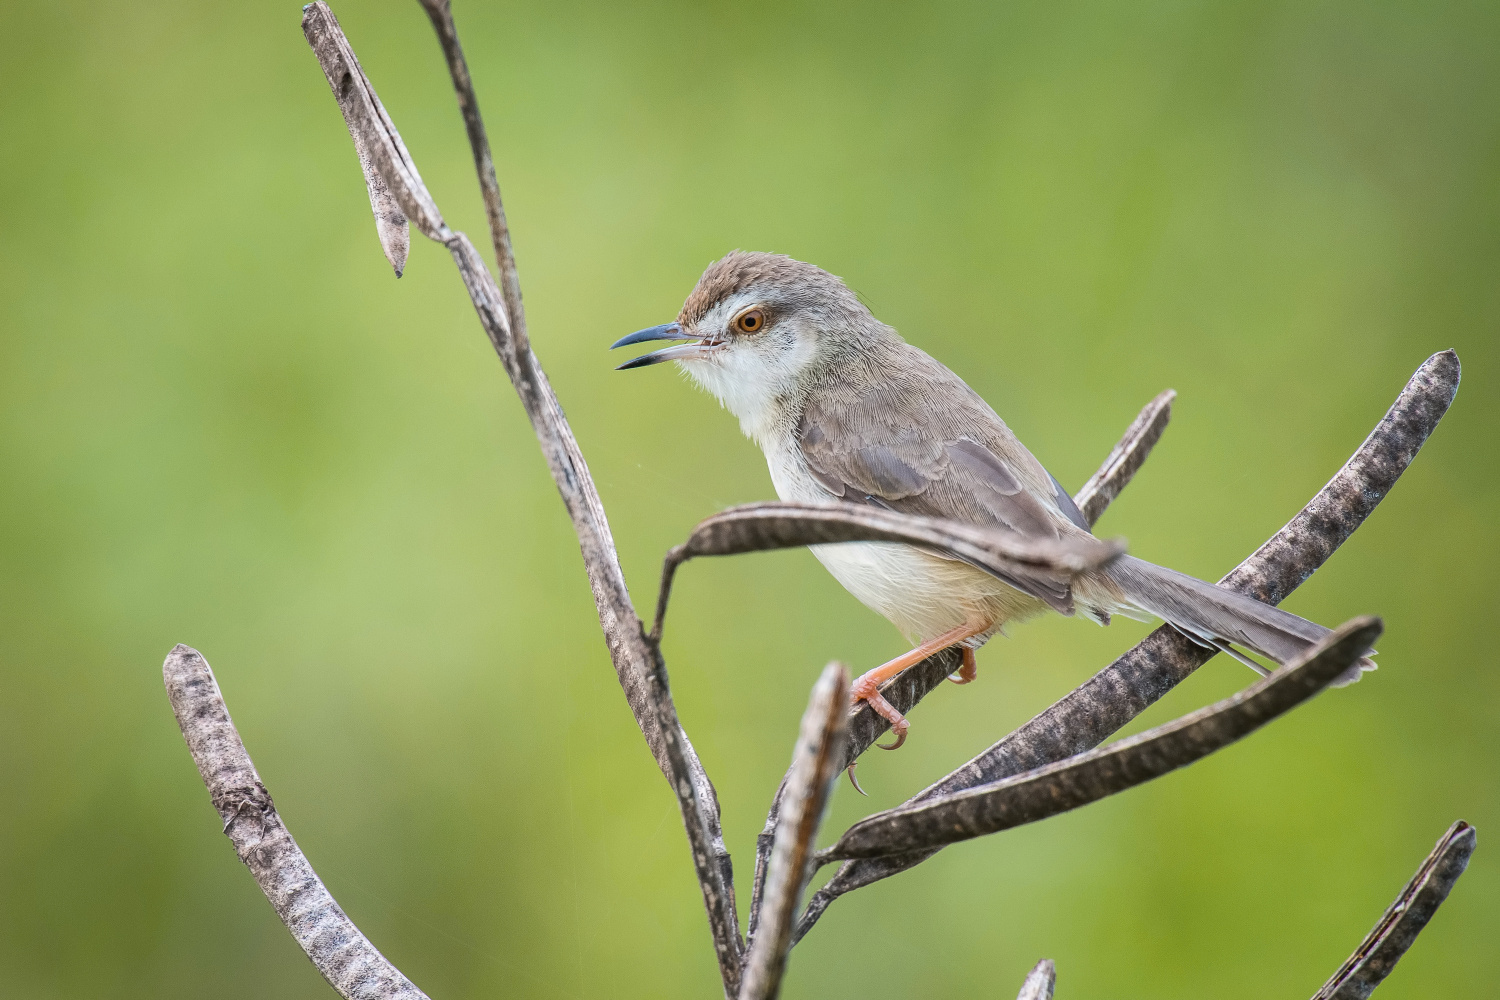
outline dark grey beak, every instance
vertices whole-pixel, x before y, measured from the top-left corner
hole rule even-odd
[[[683,334],[677,321],[637,331],[620,339],[611,345],[611,349],[644,342],[666,340],[684,340],[696,342],[661,349],[641,356],[618,366],[616,370],[624,370],[652,365],[671,360],[693,360],[705,357],[709,348],[696,337]]]
[[[643,329],[621,338],[611,345],[611,349],[639,343],[664,340],[686,340],[695,338],[682,335],[679,323],[675,322],[668,323]]]

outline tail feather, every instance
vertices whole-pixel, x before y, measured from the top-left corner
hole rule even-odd
[[[1248,597],[1195,578],[1127,555],[1113,562],[1104,572],[1130,606],[1165,620],[1201,647],[1218,649],[1254,666],[1248,657],[1237,654],[1230,644],[1238,645],[1285,665],[1331,632],[1327,628]],[[1357,681],[1362,671],[1375,669],[1375,664],[1367,656],[1334,682],[1336,687]]]

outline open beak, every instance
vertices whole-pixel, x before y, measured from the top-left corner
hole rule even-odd
[[[693,341],[660,349],[638,357],[619,366],[616,370],[624,370],[652,365],[667,361],[700,360],[707,358],[716,345],[692,336],[683,334],[677,321],[637,331],[620,339],[611,345],[611,349],[644,342],[666,340]]]

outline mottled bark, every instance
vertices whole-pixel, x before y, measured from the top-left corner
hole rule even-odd
[[[1313,1000],[1365,1000],[1390,973],[1434,915],[1464,871],[1477,844],[1477,833],[1471,825],[1461,820],[1451,826],[1376,925],[1346,962],[1314,996]]]
[[[1238,740],[1319,693],[1368,652],[1381,631],[1380,620],[1364,616],[1339,627],[1299,658],[1235,695],[1169,723],[1104,748],[1086,752],[1004,780],[921,801],[869,816],[850,827],[836,843],[818,855],[820,863],[854,858],[874,858],[934,848],[1042,820],[1112,795],[1190,764]]]
[[[1055,964],[1050,960],[1044,959],[1039,962],[1027,976],[1018,995],[1017,1000],[1052,1000],[1056,975]]]
[[[385,959],[336,904],[282,821],[233,723],[209,665],[197,651],[180,643],[167,655],[162,677],[178,724],[232,845],[283,922],[325,980],[346,1000],[426,1000],[426,995]]]
[[[851,683],[848,671],[839,663],[828,664],[813,690],[799,730],[799,735],[787,779],[779,823],[774,833],[764,896],[762,931],[747,948],[741,1000],[769,1000],[779,993],[800,901],[811,872],[815,841],[835,780],[842,769]]]

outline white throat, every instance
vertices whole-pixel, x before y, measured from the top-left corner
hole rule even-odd
[[[706,360],[678,362],[679,367],[738,419],[743,433],[768,452],[780,444],[780,438],[790,431],[790,424],[800,410],[804,393],[804,374],[814,362],[818,350],[810,338],[799,338],[793,343],[762,351],[749,344],[731,347]]]

